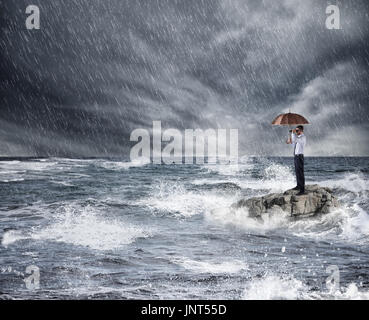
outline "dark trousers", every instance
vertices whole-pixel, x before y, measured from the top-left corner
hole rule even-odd
[[[296,174],[297,186],[301,192],[304,192],[305,190],[305,185],[304,166],[304,155],[302,154],[298,155],[295,155],[294,158],[295,172]]]

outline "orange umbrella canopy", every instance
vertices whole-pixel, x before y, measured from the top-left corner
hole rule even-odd
[[[302,116],[298,114],[292,113],[288,112],[290,113],[281,114],[276,117],[273,121],[272,124],[275,125],[294,125],[309,124],[308,120]]]

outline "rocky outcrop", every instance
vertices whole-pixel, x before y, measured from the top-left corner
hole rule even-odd
[[[320,213],[328,213],[332,208],[340,206],[336,197],[334,197],[330,188],[320,186],[315,184],[316,185],[307,185],[305,188],[305,195],[295,196],[299,192],[291,189],[281,193],[273,193],[265,196],[239,200],[235,205],[236,208],[244,207],[248,208],[249,216],[256,217],[261,217],[263,213],[279,208],[289,213],[293,216],[302,216],[300,215],[308,216]]]

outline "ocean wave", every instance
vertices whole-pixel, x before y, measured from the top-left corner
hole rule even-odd
[[[263,215],[263,221],[258,220],[252,217],[248,217],[248,212],[246,208],[220,207],[213,210],[206,212],[205,217],[208,222],[213,223],[219,225],[234,227],[247,231],[263,233],[280,228],[286,227],[290,221],[289,214],[280,210],[279,212],[272,211]]]
[[[295,176],[290,166],[283,165],[269,161],[267,166],[263,169],[261,179],[256,179],[249,182],[249,187],[256,189],[267,189],[271,192],[276,192],[283,191],[290,188],[294,187],[296,185],[296,181]]]
[[[55,161],[60,163],[61,162],[81,163],[85,163],[84,162],[88,163],[95,162],[100,159],[90,159],[76,158],[72,158],[54,157],[50,157],[52,158],[44,159],[39,159],[39,161],[49,161],[47,160]]]
[[[244,270],[248,270],[248,265],[242,261],[238,260],[226,261],[222,262],[216,261],[218,262],[208,261],[199,261],[193,260],[189,258],[183,257],[177,257],[171,260],[177,264],[190,271],[197,273],[206,273],[217,274],[228,273],[226,274],[238,273]]]
[[[253,177],[250,172],[246,174],[240,166],[238,171],[233,168],[227,168],[227,165],[214,167],[215,171],[220,172],[224,175],[233,176],[221,181],[237,184],[243,189],[262,190],[266,190],[273,192],[283,191],[293,187],[296,185],[295,177],[290,167],[269,161],[265,163],[264,162],[265,168],[260,170],[260,177]],[[195,184],[206,183],[203,178],[194,181]],[[253,168],[254,164],[250,163],[247,167],[249,169]],[[233,173],[231,174],[223,174],[225,173]]]
[[[340,208],[338,208],[327,214],[321,214],[314,217],[295,219],[290,217],[290,214],[277,208],[267,213],[263,214],[262,221],[248,216],[248,212],[246,208],[221,207],[205,213],[205,217],[210,223],[214,223],[220,225],[235,227],[250,232],[255,232],[265,234],[269,231],[274,230],[276,231],[287,232],[291,235],[313,239],[320,240],[324,239],[345,241],[351,243],[369,243],[369,216],[359,205],[355,204],[351,206],[345,204]]]
[[[5,231],[2,237],[1,245],[6,248],[10,245],[17,241],[27,239],[29,238],[29,236],[24,234],[22,231],[16,230],[7,230],[9,231]]]
[[[150,163],[150,159],[141,158],[143,159],[138,159],[127,162],[117,161],[106,161],[108,160],[100,161],[96,162],[95,165],[105,168],[105,169],[118,171],[124,169],[122,170],[126,170],[133,167],[141,167],[146,165]]]
[[[350,283],[347,287],[343,287],[334,292],[328,290],[324,291],[314,291],[306,284],[292,276],[282,275],[268,274],[259,279],[254,279],[247,285],[242,294],[241,298],[247,300],[311,300],[315,299],[322,300],[369,300],[369,291],[359,290],[358,286],[354,283]]]
[[[320,182],[321,185],[329,187],[348,191],[352,192],[357,193],[368,191],[369,191],[369,185],[368,181],[363,173],[359,172],[361,173],[348,173],[344,174],[342,178],[336,179],[325,180]]]
[[[359,205],[355,204],[352,206],[344,205],[344,206],[335,210],[328,214],[320,215],[315,219],[303,219],[294,222],[288,226],[289,230],[293,232],[296,236],[314,238],[318,240],[325,239],[334,239],[354,243],[369,243],[369,216]]]
[[[136,202],[136,204],[143,205],[153,210],[157,210],[161,212],[167,212],[184,217],[189,217],[209,211],[220,206],[229,205],[235,200],[236,194],[230,195],[218,194],[220,193],[205,191],[194,191],[186,189],[184,185],[180,183],[160,181],[153,189],[150,196],[147,198]]]
[[[270,192],[279,192],[294,187],[296,184],[295,177],[290,167],[269,161],[263,161],[264,168],[262,168],[258,177],[254,177],[250,172],[246,173],[242,168],[242,164],[237,167],[233,167],[227,168],[227,165],[204,166],[211,171],[214,171],[218,173],[222,173],[222,175],[227,176],[222,179],[207,178],[197,179],[191,182],[192,184],[201,186],[205,185],[226,184],[232,184],[243,189],[249,189],[257,191],[266,190]],[[250,163],[246,165],[248,169],[253,169],[254,166],[259,166],[259,164]]]
[[[74,245],[87,247],[91,249],[100,250],[115,250],[133,242],[138,238],[144,238],[150,236],[150,231],[145,228],[133,225],[127,222],[115,219],[109,219],[101,215],[97,209],[89,205],[85,206],[65,204],[59,207],[57,214],[52,216],[50,223],[45,226],[33,227],[31,231],[6,231],[3,237],[2,245],[7,247],[17,241],[26,239],[61,242]]]
[[[225,176],[233,176],[242,174],[246,172],[254,167],[253,159],[251,157],[243,156],[244,157],[239,157],[235,163],[231,162],[227,163],[208,164],[204,164],[203,167],[206,171],[206,173],[214,173]]]
[[[253,279],[247,286],[242,294],[241,298],[245,300],[289,300],[304,299],[311,298],[308,292],[308,287],[304,285],[302,281],[298,280],[293,277],[285,277],[273,275],[267,275],[260,279]]]
[[[246,208],[240,208],[236,209],[230,206],[224,206],[205,212],[205,218],[211,222],[227,226],[232,226],[252,232],[266,233],[271,230],[288,230],[289,233],[301,237],[311,237],[319,239],[337,239],[357,243],[367,243],[369,234],[369,214],[361,207],[367,203],[367,196],[368,184],[365,176],[361,173],[349,173],[340,178],[319,182],[321,185],[340,190],[339,197],[342,203],[342,207],[335,210],[331,213],[310,218],[296,220],[291,218],[289,214],[277,209],[263,215],[263,221],[258,220],[249,217]],[[223,180],[228,182],[235,183],[243,189],[248,189],[266,192],[281,192],[294,186],[295,184],[295,179],[294,175],[289,167],[274,162],[269,160],[261,159],[262,164],[264,168],[261,172],[261,178],[257,179],[248,177],[232,178]],[[194,184],[207,183],[203,180],[197,180]],[[350,192],[355,194],[350,198]]]
[[[207,169],[207,173],[216,173],[220,175],[228,176],[232,176],[241,174],[244,170],[249,168],[253,166],[252,165],[248,166],[240,164],[211,164],[207,165],[204,165],[204,168]]]
[[[74,185],[69,182],[65,181],[61,181],[51,180],[51,183],[64,186],[69,187],[73,187]]]
[[[50,162],[30,161],[0,161],[0,168],[5,169],[3,170],[20,171],[42,171],[54,166],[58,163],[56,162]]]
[[[12,165],[20,163],[22,161],[16,160],[12,160],[8,161],[4,160],[0,160],[0,166],[8,165]]]
[[[0,179],[0,182],[7,183],[14,182],[18,182],[26,180],[23,178],[11,178],[9,179]]]
[[[26,170],[15,170],[8,167],[5,167],[0,165],[0,182],[8,183],[13,182],[25,181],[25,176]],[[1,165],[1,161],[0,163]]]

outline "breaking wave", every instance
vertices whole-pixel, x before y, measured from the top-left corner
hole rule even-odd
[[[14,181],[18,185],[1,184],[1,245],[6,248],[3,257],[12,259],[9,265],[19,266],[37,259],[50,285],[39,296],[102,298],[168,298],[283,299],[369,299],[367,283],[361,280],[368,274],[365,264],[369,242],[368,187],[366,172],[336,172],[332,166],[340,159],[308,167],[311,173],[317,167],[320,172],[308,176],[314,183],[333,188],[343,205],[330,213],[307,218],[294,219],[280,209],[263,215],[263,221],[248,217],[247,209],[232,207],[238,200],[274,192],[281,192],[296,185],[291,159],[245,159],[238,165],[146,166],[146,162],[129,162],[100,159],[71,159],[54,158],[36,160],[0,162],[0,180]],[[324,289],[325,270],[326,264],[334,264],[343,269],[340,292],[331,293]],[[9,293],[23,297],[28,297],[9,283]],[[55,252],[64,252],[62,263],[56,260]],[[68,271],[59,273],[57,279],[48,276],[56,274],[54,268]],[[346,160],[337,164],[338,168],[346,168]],[[40,178],[36,184],[28,181]],[[14,189],[14,195],[5,188]]]
[[[157,212],[163,212],[175,214],[175,215],[185,217],[190,217],[195,215],[202,214],[210,210],[220,206],[229,205],[234,201],[235,195],[231,196],[221,195],[215,192],[197,191],[188,190],[182,183],[160,181],[153,189],[149,197],[138,202],[137,203],[144,205]]]
[[[232,183],[244,189],[250,189],[255,191],[266,190],[270,192],[278,192],[293,188],[296,184],[295,177],[290,168],[290,167],[274,163],[269,163],[269,165],[265,167],[261,173],[261,176],[253,177],[252,171],[240,173],[236,170],[234,175],[223,174],[225,178],[221,179],[208,178],[204,179],[195,179],[192,183],[196,185],[215,183]],[[223,171],[219,169],[222,166],[214,166],[212,170],[216,171],[218,173]],[[233,170],[225,165],[224,167],[224,171]],[[249,164],[249,169],[253,168],[253,165]]]
[[[249,216],[246,208],[233,208],[227,207],[214,209],[205,213],[205,217],[209,222],[226,226],[235,227],[245,231],[266,234],[270,231],[279,231],[283,232],[287,231],[291,235],[319,240],[338,240],[356,243],[369,243],[369,216],[364,210],[357,205],[353,205],[352,207],[346,206],[337,209],[327,214],[319,215],[315,217],[303,218],[297,219],[291,218],[289,214],[278,209],[272,211],[263,215],[263,220],[258,220]]]
[[[52,216],[51,222],[45,226],[33,227],[31,231],[27,232],[12,230],[7,231],[3,236],[2,245],[8,246],[17,241],[26,239],[61,242],[74,245],[87,247],[91,249],[100,250],[115,250],[133,242],[138,238],[142,237],[144,238],[150,235],[149,230],[136,226],[120,220],[106,218],[92,206],[83,206],[63,205],[58,210],[57,214]]]
[[[351,283],[346,287],[341,288],[335,292],[331,292],[327,289],[326,291],[312,291],[310,287],[292,276],[288,276],[284,275],[280,276],[273,274],[268,274],[259,279],[254,279],[247,285],[242,294],[241,298],[247,300],[308,300],[317,299],[321,300],[325,299],[334,300],[369,300],[369,291],[364,291],[359,289],[357,284]]]
[[[365,192],[369,191],[369,185],[368,180],[364,177],[363,173],[345,173],[342,178],[338,179],[325,180],[321,182],[320,183],[325,186],[332,188],[349,191],[351,192],[358,193]]]
[[[146,165],[150,163],[150,159],[140,158],[142,159],[133,160],[128,162],[118,161],[106,161],[108,160],[100,161],[96,162],[95,165],[102,167],[106,169],[118,171],[123,169],[124,170],[135,167],[141,167]]]

